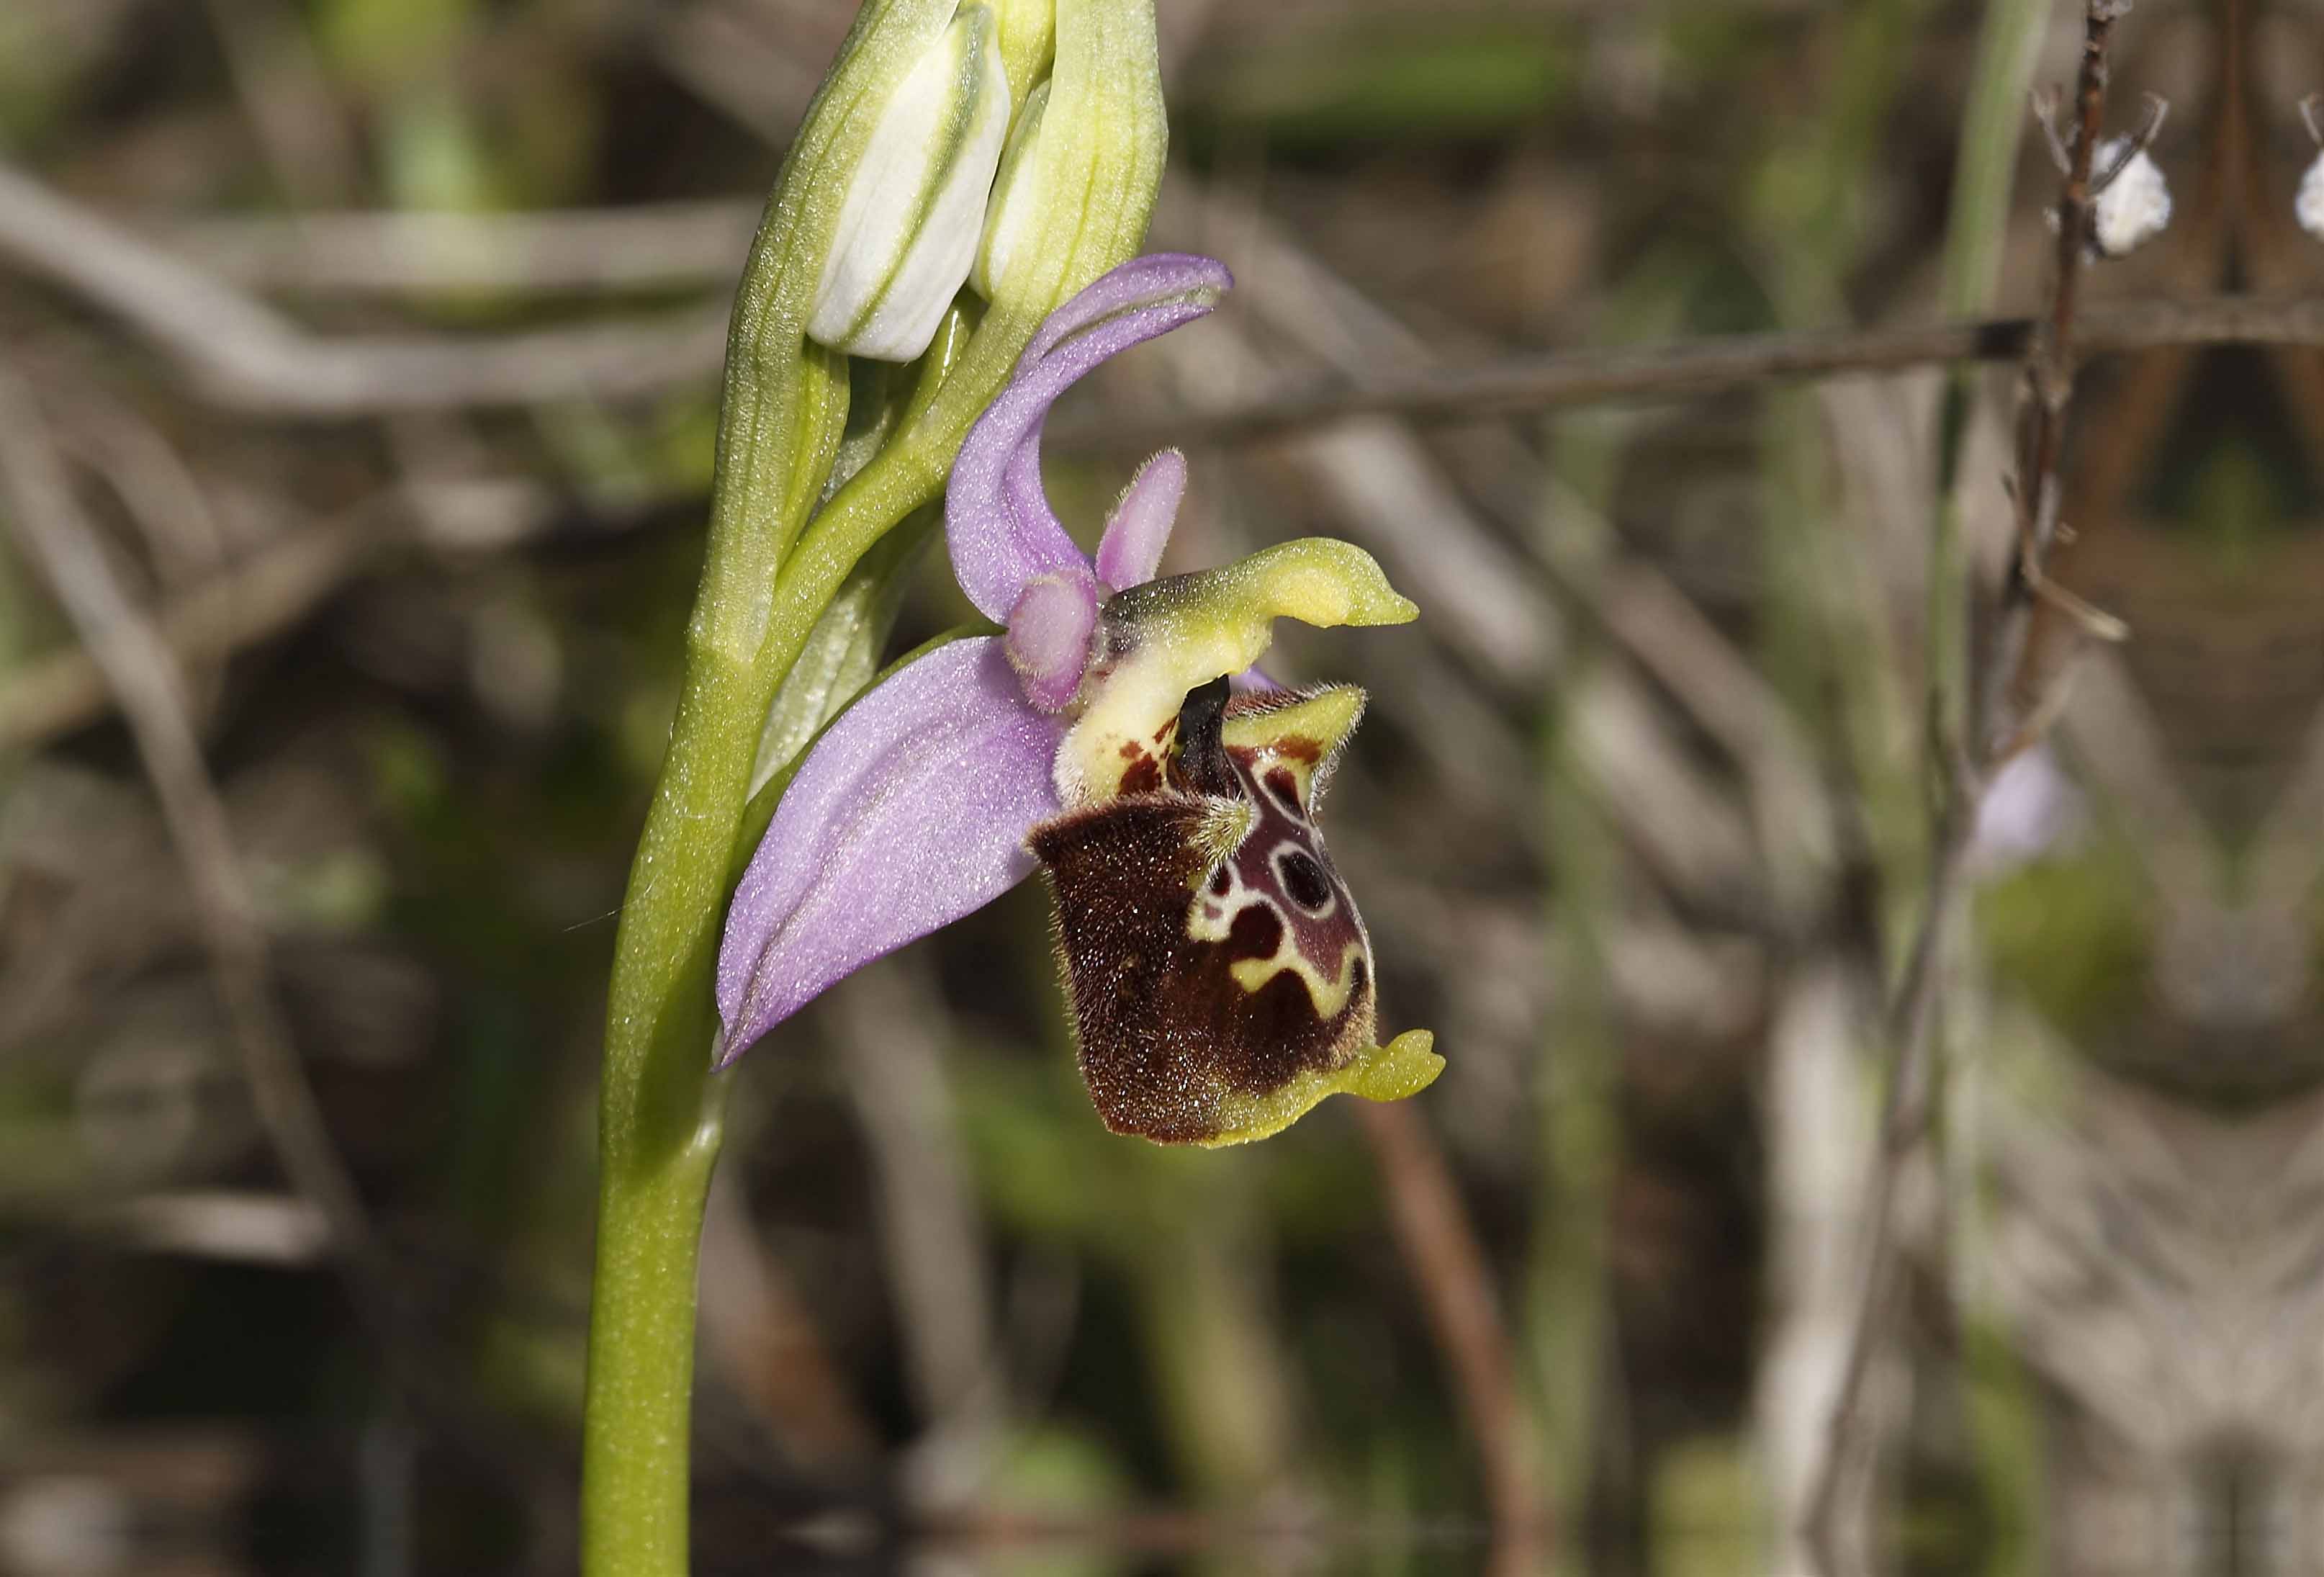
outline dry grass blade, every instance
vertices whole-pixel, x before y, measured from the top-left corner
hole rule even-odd
[[[207,217],[176,222],[162,227],[171,243],[194,262],[244,287],[310,292],[408,294],[505,290],[540,292],[733,286],[763,208],[757,200],[707,199],[600,209],[487,216],[449,212],[308,212],[290,217]]]
[[[286,1176],[327,1221],[333,1247],[352,1267],[368,1262],[373,1236],[355,1186],[327,1133],[271,988],[267,939],[237,854],[223,802],[202,759],[174,657],[152,622],[131,602],[103,555],[29,387],[13,373],[0,366],[0,497],[25,556],[43,572],[70,622],[120,701],[191,890],[220,998],[240,1052],[253,1098]]]

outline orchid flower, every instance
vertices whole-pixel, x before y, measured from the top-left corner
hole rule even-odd
[[[1374,1046],[1374,985],[1368,938],[1313,826],[1314,803],[1363,704],[1352,687],[1230,693],[1228,677],[1250,674],[1284,615],[1317,626],[1398,624],[1416,615],[1363,551],[1325,538],[1286,542],[1213,571],[1154,579],[1187,480],[1184,456],[1167,449],[1140,468],[1110,514],[1094,560],[1080,552],[1050,509],[1040,477],[1040,432],[1048,410],[1065,390],[1109,356],[1206,314],[1231,281],[1223,265],[1204,257],[1157,254],[1118,266],[1052,314],[1028,346],[1010,382],[968,435],[950,475],[945,521],[952,567],[969,600],[1003,632],[952,641],[902,668],[842,715],[815,745],[784,795],[730,908],[718,968],[719,1066],[845,974],[991,901],[1044,863],[1051,875],[1084,1072],[1107,1125],[1166,1141],[1218,1144],[1263,1137],[1338,1091],[1391,1100],[1423,1088],[1443,1065],[1425,1031]]]
[[[945,650],[906,668],[807,752],[779,749],[788,724],[811,729],[831,715],[840,660],[876,644],[877,604],[970,429],[1007,385],[1047,315],[1140,246],[1158,189],[1168,137],[1154,0],[863,0],[788,150],[734,293],[701,586],[687,624],[682,689],[631,872],[613,951],[599,1096],[598,1211],[583,1443],[581,1568],[592,1577],[686,1577],[700,1230],[732,1084],[700,1051],[706,1040],[733,1052],[838,975],[980,902],[1028,866],[1024,832],[1063,807],[1050,780],[1059,719],[1077,717],[1081,697],[1035,705],[991,642]],[[766,807],[755,771],[761,748],[798,773],[724,944],[726,983],[706,990],[720,945],[721,899]],[[892,376],[863,377],[866,359],[908,364]],[[1010,136],[1037,95],[1041,113]]]

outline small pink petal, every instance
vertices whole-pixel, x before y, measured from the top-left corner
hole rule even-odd
[[[1073,384],[1109,357],[1208,313],[1231,279],[1215,260],[1176,254],[1158,254],[1133,259],[1099,279],[1051,316],[1019,363],[1010,381],[971,429],[957,456],[946,489],[946,540],[955,577],[971,602],[990,619],[1003,621],[1028,584],[1039,576],[1087,572],[1089,563],[1056,519],[1045,498],[1040,463],[1040,429],[1052,405]]]
[[[1006,640],[1007,655],[1033,705],[1046,712],[1058,712],[1073,700],[1087,666],[1099,614],[1097,595],[1079,579],[1045,576],[1029,582],[1010,613]]]
[[[1172,447],[1152,456],[1129,483],[1106,525],[1096,556],[1097,576],[1109,587],[1118,591],[1152,580],[1158,568],[1186,488],[1188,471],[1184,453]]]

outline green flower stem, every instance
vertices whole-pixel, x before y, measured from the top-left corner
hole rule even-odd
[[[783,673],[761,660],[775,541],[770,532],[741,528],[748,511],[716,506],[703,589],[688,633],[686,678],[667,760],[636,856],[616,946],[600,1101],[600,1203],[585,1418],[582,1508],[583,1571],[591,1577],[679,1577],[686,1570],[690,1414],[697,1247],[702,1210],[719,1146],[725,1081],[709,1071],[715,1018],[712,984],[718,931],[761,730]],[[722,489],[720,502],[762,496],[771,520],[813,498],[837,438],[837,420],[807,422],[811,436],[763,486]],[[823,377],[814,351],[802,357],[813,392],[795,402],[844,401],[845,376]]]
[[[591,1577],[678,1577],[687,1571],[690,1427],[698,1239],[704,1202],[721,1142],[725,1078],[709,1073],[711,951],[690,958],[643,1053],[639,1076],[628,1082],[631,1132],[604,1142],[597,1262],[593,1291],[583,1477],[582,1568]]]
[[[829,475],[844,424],[847,383],[844,360],[808,346],[772,392],[730,377],[727,432],[745,435],[723,449],[703,586],[688,631],[686,678],[669,752],[636,856],[616,946],[600,1103],[600,1212],[584,1431],[582,1553],[586,1577],[678,1577],[686,1572],[691,1395],[700,1218],[720,1145],[726,1080],[709,1067],[715,1021],[713,981],[720,927],[737,864],[755,752],[774,696],[840,583],[861,554],[941,487],[944,472],[982,399],[945,429],[925,420],[838,491],[828,506],[846,522],[847,558],[829,577],[778,573],[775,559]],[[911,406],[931,414],[954,408],[945,393],[986,335],[942,332],[925,366]],[[837,562],[819,521],[817,566]],[[756,420],[770,407],[788,410],[789,419]]]

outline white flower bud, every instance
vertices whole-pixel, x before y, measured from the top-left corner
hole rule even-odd
[[[985,216],[983,232],[969,281],[987,300],[993,298],[996,284],[1020,247],[1038,233],[1043,208],[1031,173],[1038,163],[1038,134],[1049,97],[1049,82],[1046,79],[1032,89],[1010,134]]]
[[[2142,148],[2128,160],[2095,199],[2092,216],[2092,241],[2101,256],[2119,259],[2166,228],[2172,207],[2163,173]],[[2116,137],[2100,143],[2094,153],[2094,168],[2101,173],[2112,168],[2130,144],[2128,138]]]
[[[976,256],[987,201],[1010,123],[1010,98],[994,20],[985,5],[963,5],[941,36],[887,94],[884,107],[847,184],[832,247],[826,254],[807,326],[810,338],[849,354],[891,361],[910,361],[924,353]]]
[[[2303,230],[2320,240],[2324,240],[2324,152],[2320,152],[2305,171],[2296,194],[2294,210],[2297,220]]]

